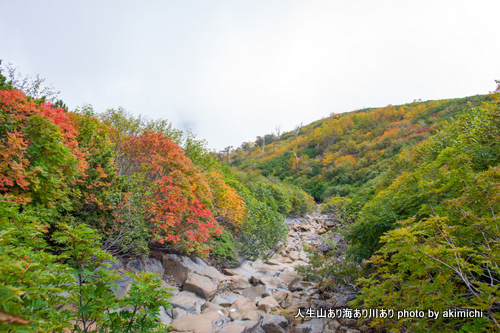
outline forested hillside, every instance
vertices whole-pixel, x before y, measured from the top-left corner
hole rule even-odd
[[[301,187],[322,204],[322,212],[334,212],[343,223],[342,232],[350,242],[347,258],[340,261],[334,250],[326,254],[312,250],[311,264],[301,269],[306,276],[321,277],[325,289],[348,283],[360,289],[358,298],[350,304],[357,308],[374,309],[454,311],[481,310],[484,316],[480,318],[461,318],[457,316],[389,318],[378,318],[371,324],[400,331],[424,332],[433,331],[443,332],[496,331],[500,329],[500,218],[500,83],[495,92],[487,95],[447,100],[420,102],[374,109],[365,109],[343,114],[335,114],[306,126],[297,126],[294,131],[281,134],[279,130],[226,153],[222,158],[243,170],[257,170],[268,177],[281,179]]]
[[[20,87],[0,73],[0,329],[9,332],[58,332],[65,328],[73,332],[97,327],[104,332],[148,332],[162,327],[156,320],[159,305],[168,306],[168,293],[159,287],[162,281],[150,274],[133,274],[133,285],[126,298],[118,299],[111,291],[112,283],[119,278],[103,265],[112,255],[120,257],[147,257],[152,253],[178,253],[208,257],[218,265],[232,265],[245,258],[270,257],[284,244],[288,230],[283,221],[288,214],[309,212],[313,207],[314,201],[296,186],[275,180],[269,181],[260,176],[235,171],[217,160],[216,156],[206,148],[206,143],[197,139],[190,133],[174,129],[168,121],[133,116],[120,108],[97,113],[90,105],[71,111],[60,101],[50,102],[45,95],[40,95],[39,82],[26,82]],[[115,309],[133,307],[133,312],[115,312]]]
[[[305,190],[319,202],[335,196],[352,198],[360,208],[375,192],[375,183],[381,183],[377,186],[387,186],[395,176],[394,169],[390,175],[391,160],[401,152],[428,138],[439,130],[445,121],[452,119],[472,107],[492,99],[486,95],[457,99],[421,102],[415,101],[409,104],[372,109],[366,109],[340,114],[334,114],[305,126],[299,125],[292,131],[282,133],[278,125],[274,132],[257,138],[255,142],[244,143],[234,151],[230,151],[222,158],[242,170],[257,169],[265,176],[272,176],[291,182]]]

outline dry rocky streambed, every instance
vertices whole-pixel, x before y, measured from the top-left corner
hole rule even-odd
[[[288,218],[286,222],[290,229],[287,248],[267,260],[245,261],[238,268],[226,269],[222,273],[198,258],[193,259],[175,254],[164,255],[162,263],[156,259],[136,259],[128,262],[125,267],[120,263],[114,263],[112,269],[118,270],[147,271],[160,274],[165,282],[164,286],[174,289],[171,301],[173,309],[161,309],[159,316],[163,323],[173,327],[170,332],[222,333],[259,332],[273,333],[290,332],[304,333],[335,332],[372,332],[367,322],[359,324],[356,319],[320,318],[306,315],[307,308],[313,311],[346,308],[348,301],[354,299],[355,293],[347,288],[340,288],[334,292],[322,292],[316,284],[302,279],[294,268],[308,262],[304,246],[321,247],[325,252],[329,248],[323,241],[321,235],[338,222],[335,218],[325,215],[314,215],[298,218]],[[123,278],[115,291],[119,296],[124,295],[130,281]],[[340,234],[334,236],[342,241]],[[297,315],[300,308],[302,315]]]

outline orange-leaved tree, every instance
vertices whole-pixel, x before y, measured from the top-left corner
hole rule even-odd
[[[76,140],[77,132],[72,125],[65,110],[50,103],[45,103],[27,98],[22,91],[12,89],[0,91],[0,196],[12,195],[14,201],[23,204],[31,202],[45,206],[58,206],[70,208],[71,204],[69,199],[72,191],[70,184],[75,184],[87,168],[87,164]]]
[[[208,179],[213,198],[213,203],[212,212],[219,222],[226,227],[236,231],[240,228],[247,213],[245,203],[242,197],[238,195],[237,191],[233,188],[226,184],[221,175],[216,172],[212,172],[208,175]]]
[[[130,176],[134,183],[136,192],[141,190],[144,194],[142,202],[146,216],[152,224],[153,240],[162,244],[166,242],[172,244],[177,249],[188,252],[205,253],[211,249],[205,244],[213,235],[220,234],[222,231],[208,208],[212,205],[212,197],[208,182],[203,173],[198,172],[181,148],[162,133],[156,133],[152,131],[144,131],[141,135],[129,137],[125,142],[118,163],[121,167],[120,173]]]

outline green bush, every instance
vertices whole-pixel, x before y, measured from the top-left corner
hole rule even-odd
[[[153,332],[166,329],[164,325],[157,323],[156,318],[160,305],[169,306],[168,300],[170,296],[165,289],[160,288],[162,281],[151,274],[131,275],[134,280],[128,295],[121,300],[116,297],[111,289],[115,285],[114,281],[121,278],[112,271],[105,269],[104,261],[112,257],[100,249],[100,240],[93,230],[84,225],[70,226],[62,223],[57,226],[59,230],[53,233],[50,243],[61,245],[57,248],[58,256],[50,253],[55,251],[45,242],[47,227],[37,222],[34,212],[27,208],[19,213],[19,206],[2,198],[0,202],[0,290],[0,316],[8,319],[0,321],[0,330],[11,332],[48,332],[61,331],[66,328],[73,332],[87,332],[93,324],[98,332]],[[133,307],[131,312],[117,310],[124,307]]]
[[[284,216],[271,209],[264,203],[257,200],[252,194],[249,189],[242,185],[239,181],[232,179],[227,179],[226,183],[237,190],[239,195],[244,199],[247,209],[247,215],[241,227],[236,236],[236,247],[238,252],[242,257],[247,258],[268,257],[275,253],[286,241],[288,229],[284,221]]]
[[[500,255],[500,102],[493,102],[471,111],[446,127],[412,157],[420,162],[413,172],[404,173],[366,205],[350,236],[358,250],[364,245],[367,257],[377,250],[369,260],[375,270],[371,277],[359,280],[363,289],[358,298],[352,305],[367,308],[392,308],[396,310],[422,310],[445,311],[451,309],[470,309],[483,311],[484,317],[479,319],[455,317],[423,318],[401,318],[397,320],[375,319],[373,323],[398,331],[453,332],[459,330],[496,331],[500,330],[500,270],[498,266]]]
[[[219,237],[215,236],[212,240],[212,244],[213,250],[210,255],[219,264],[233,266],[238,263],[236,256],[235,241],[233,236],[227,231],[223,231]]]

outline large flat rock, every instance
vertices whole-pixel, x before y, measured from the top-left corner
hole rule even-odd
[[[180,308],[185,310],[189,313],[194,314],[199,314],[201,311],[201,307],[206,301],[200,298],[195,294],[191,292],[187,291],[182,291],[171,299],[171,303],[174,308]]]
[[[181,332],[204,333],[210,333],[214,332],[219,329],[231,320],[222,314],[217,312],[209,312],[207,313],[195,315],[191,314],[175,320],[170,324],[172,327],[172,331]]]
[[[183,290],[192,292],[199,296],[207,301],[212,300],[215,295],[217,291],[218,287],[210,278],[194,273],[189,273],[188,277],[184,283]]]

